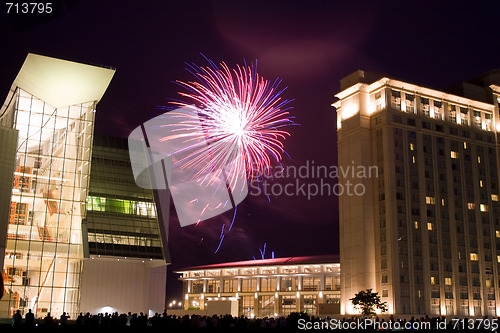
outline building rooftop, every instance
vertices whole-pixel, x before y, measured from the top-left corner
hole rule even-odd
[[[14,82],[14,86],[17,86],[56,108],[79,104],[86,102],[99,101],[102,97],[108,86],[116,70],[102,67],[93,66],[60,59],[53,58],[31,53],[29,53],[23,65]]]
[[[270,259],[249,260],[206,265],[185,268],[175,271],[175,273],[180,273],[180,272],[197,270],[214,269],[226,268],[241,267],[263,266],[286,265],[303,265],[312,264],[335,263],[339,263],[339,255],[319,255],[317,256],[287,257]]]

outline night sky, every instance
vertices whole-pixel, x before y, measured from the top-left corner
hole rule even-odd
[[[284,142],[289,157],[283,159],[284,166],[301,166],[314,161],[315,165],[336,166],[336,110],[330,106],[339,90],[339,79],[358,69],[372,70],[405,81],[443,90],[492,69],[500,68],[500,1],[270,1],[131,1],[88,1],[53,1],[56,15],[6,15],[6,7],[0,7],[0,96],[3,101],[28,52],[36,53],[79,62],[116,68],[116,73],[97,109],[95,133],[126,137],[138,125],[162,113],[159,108],[178,96],[179,87],[172,81],[193,79],[185,63],[207,64],[201,53],[217,63],[224,61],[230,66],[257,61],[259,74],[270,80],[282,79],[283,98],[291,100],[291,112],[299,126],[288,127],[292,136]],[[184,267],[229,261],[245,260],[260,257],[260,250],[267,243],[266,258],[274,251],[276,256],[294,256],[338,253],[338,199],[334,196],[317,196],[309,200],[301,195],[290,197],[282,196],[267,198],[263,195],[247,197],[238,208],[235,225],[216,254],[222,224],[231,222],[232,211],[203,222],[198,226],[179,227],[175,209],[171,212],[169,245],[172,258],[168,280],[168,301],[181,296],[181,285],[172,271]],[[319,183],[319,179],[304,179],[308,183]]]

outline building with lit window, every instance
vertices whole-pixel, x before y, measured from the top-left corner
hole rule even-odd
[[[360,290],[371,288],[379,293],[389,306],[389,313],[464,316],[500,316],[500,284],[499,131],[500,71],[494,71],[458,86],[454,94],[435,90],[363,71],[358,71],[341,80],[341,92],[336,95],[339,100],[334,104],[337,114],[338,152],[339,166],[378,166],[378,177],[360,178],[350,174],[340,176],[339,183],[349,182],[364,185],[364,195],[340,196],[340,263],[342,267],[341,284],[341,313],[355,313],[348,299]]]
[[[103,95],[115,72],[111,69],[86,65],[33,54],[29,54],[15,80],[5,102],[0,110],[0,122],[2,137],[1,159],[7,163],[2,168],[3,181],[11,185],[0,188],[0,206],[2,210],[0,224],[0,261],[6,292],[0,303],[0,317],[11,317],[14,310],[21,309],[23,313],[30,309],[38,316],[44,316],[48,311],[57,316],[64,311],[75,317],[79,305],[82,262],[84,256],[81,225],[86,213],[85,207],[89,179],[95,107]]]
[[[84,258],[81,285],[81,293],[80,312],[128,312],[161,313],[165,309],[166,277],[167,262],[170,263],[167,243],[168,220],[158,216],[153,190],[136,186],[131,167],[127,139],[98,135],[94,135],[90,179],[86,204],[87,213],[82,225]]]
[[[207,302],[230,299],[238,302],[238,315],[243,315],[249,318],[254,317],[285,316],[293,312],[305,312],[313,315],[320,314],[334,314],[340,312],[340,272],[339,257],[334,254],[325,256],[293,257],[245,261],[208,265],[188,268],[177,271],[183,283],[184,305],[184,310],[204,310]]]
[[[0,317],[10,317],[19,308],[23,314],[31,309],[38,318],[50,313],[56,317],[66,311],[73,319],[79,312],[161,312],[165,309],[166,267],[170,257],[167,248],[168,208],[156,209],[155,200],[157,195],[166,195],[136,186],[131,169],[127,139],[93,135],[95,105],[99,101],[113,76],[114,70],[29,54],[14,83],[0,114],[0,162],[0,259],[7,293],[0,302]]]

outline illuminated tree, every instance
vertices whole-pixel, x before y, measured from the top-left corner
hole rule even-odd
[[[367,289],[366,291],[362,290],[354,295],[356,296],[350,299],[355,309],[361,310],[364,316],[369,316],[374,315],[377,309],[381,310],[382,313],[387,311],[387,302],[382,302],[380,297],[377,292],[372,292],[372,289]]]

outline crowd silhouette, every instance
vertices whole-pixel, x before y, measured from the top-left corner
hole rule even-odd
[[[305,313],[292,313],[288,316],[256,318],[249,318],[244,316],[236,317],[229,315],[215,315],[211,316],[191,315],[178,316],[169,314],[165,311],[161,314],[157,313],[150,317],[143,313],[138,314],[113,313],[86,314],[80,313],[76,319],[71,320],[65,312],[57,319],[53,318],[49,312],[43,319],[35,320],[34,315],[30,309],[23,320],[21,313],[18,309],[11,320],[13,328],[61,328],[76,329],[81,328],[86,330],[93,329],[141,329],[154,328],[163,330],[206,329],[229,329],[237,331],[245,331],[257,329],[276,329],[280,330],[293,329],[300,329],[304,322],[308,322],[311,328],[316,324],[324,328],[331,328],[332,319],[328,317],[311,316]],[[441,329],[454,330],[484,330],[484,323],[481,328],[476,325],[481,321],[475,321],[476,326],[465,325],[465,327],[454,325],[458,319],[453,320],[442,317],[429,317],[427,315],[419,318],[403,319],[397,319],[392,316],[387,319],[372,318],[379,324],[398,323],[401,328],[408,324],[412,327],[417,327],[422,323],[429,323],[431,330]],[[336,321],[336,328],[344,327],[351,331],[355,327],[348,324],[358,322],[361,317],[346,317]],[[375,331],[381,330],[373,327],[366,327],[362,330]],[[418,329],[414,328],[412,330],[424,331],[425,324]],[[488,319],[491,321],[496,319]]]

